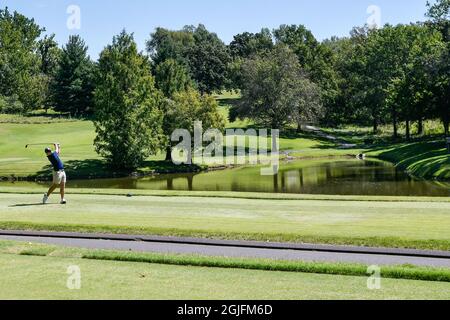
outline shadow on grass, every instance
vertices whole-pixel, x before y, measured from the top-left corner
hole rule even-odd
[[[10,208],[21,207],[29,207],[40,206],[44,206],[44,204],[42,203],[38,203],[34,204],[18,204],[9,206]],[[46,206],[51,206],[51,204],[47,204]]]
[[[219,98],[221,99],[217,99],[219,106],[224,107],[234,107],[238,106],[240,99],[241,98]]]

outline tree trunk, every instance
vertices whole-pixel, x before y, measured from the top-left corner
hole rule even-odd
[[[419,136],[423,135],[424,131],[423,120],[421,117],[418,121],[418,134]]]
[[[171,147],[167,147],[166,150],[166,156],[165,161],[170,161],[171,163],[172,159],[172,149]]]
[[[191,175],[190,174],[187,178],[188,182],[188,189],[189,191],[193,191],[193,176]]]
[[[397,139],[398,137],[398,133],[397,118],[397,114],[395,108],[392,113],[393,123],[393,135],[394,139]]]
[[[374,118],[373,123],[373,133],[376,134],[378,133],[378,122],[376,118]]]
[[[450,120],[447,117],[447,119],[444,119],[444,128],[445,136],[449,136],[450,131],[449,133]]]
[[[406,139],[409,140],[410,140],[411,136],[410,131],[410,122],[408,119],[406,122]]]

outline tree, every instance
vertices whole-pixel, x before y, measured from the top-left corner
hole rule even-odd
[[[42,96],[43,88],[42,78],[40,72],[41,65],[39,57],[36,53],[38,48],[38,39],[44,30],[32,20],[16,12],[11,13],[7,8],[0,10],[0,95],[9,97],[16,96],[23,106],[22,112],[26,112],[40,107],[43,102]]]
[[[111,165],[116,168],[130,170],[138,168],[148,156],[155,153],[160,149],[163,138],[162,126],[163,116],[161,109],[164,101],[162,94],[155,87],[148,59],[138,51],[133,36],[124,31],[119,35],[114,37],[112,44],[107,46],[102,52],[98,64],[98,74],[94,96],[95,106],[95,118],[94,123],[97,135],[94,142],[97,152],[108,160]]]
[[[232,110],[232,113],[241,117],[248,117],[274,129],[280,129],[293,122],[310,121],[314,120],[320,116],[320,104],[316,99],[320,96],[320,92],[307,78],[305,73],[302,69],[296,55],[290,49],[284,45],[277,45],[274,50],[248,60],[243,65],[243,69],[242,73],[244,78],[242,90],[242,98],[238,106]]]
[[[227,67],[230,60],[228,49],[215,33],[210,33],[203,25],[199,25],[193,32],[194,44],[188,48],[187,54],[189,67],[192,78],[196,81],[197,86],[201,93],[211,93],[215,91],[222,90],[227,80]]]
[[[298,88],[296,90],[297,99],[293,114],[293,117],[297,124],[297,132],[301,132],[303,124],[310,122],[315,122],[321,120],[322,116],[324,115],[324,111],[322,102],[321,91],[320,87],[306,78],[300,78],[297,83]]]
[[[254,55],[273,49],[274,44],[273,42],[272,35],[269,29],[263,29],[258,33],[253,33],[245,32],[241,34],[235,35],[233,41],[229,45],[230,54],[234,60],[240,58],[244,59],[252,57]]]
[[[434,61],[442,50],[443,46],[441,34],[428,27],[417,24],[415,25],[405,26],[404,49],[406,53],[404,61],[401,65],[401,69],[397,77],[392,79],[387,90],[388,96],[388,105],[391,105],[391,109],[396,111],[395,118],[393,115],[394,137],[397,138],[397,126],[396,121],[400,119],[406,122],[406,136],[408,140],[411,135],[411,121],[418,121],[419,125],[419,135],[423,130],[423,121],[426,114],[431,115],[431,102],[433,99],[432,87],[434,82],[429,69],[430,62]]]
[[[158,27],[147,42],[147,51],[150,55],[154,67],[167,60],[172,59],[183,65],[188,66],[187,53],[188,48],[194,45],[194,39],[192,31],[186,27],[184,29],[177,31],[173,31]]]
[[[49,76],[55,76],[59,63],[60,58],[63,51],[58,47],[58,43],[54,40],[55,36],[53,33],[52,35],[48,36],[47,35],[42,39],[38,41],[38,51],[41,62],[40,64],[42,73]]]
[[[175,60],[171,58],[163,62],[156,66],[155,73],[156,87],[162,91],[167,98],[171,98],[177,92],[184,91],[188,88],[194,86],[186,68]]]
[[[368,29],[364,28],[354,28],[351,33],[350,37],[340,38],[334,38],[324,41],[324,44],[333,51],[335,57],[334,68],[336,75],[338,90],[332,116],[333,122],[340,124],[347,124],[370,125],[370,115],[366,114],[367,109],[364,102],[365,91],[361,89],[365,84],[361,79],[363,74],[364,66],[364,56],[362,52],[366,42]]]
[[[43,86],[45,87],[44,94],[44,101],[43,106],[46,111],[50,108],[54,106],[55,97],[52,89],[55,84],[55,78],[58,68],[62,51],[58,46],[57,42],[54,39],[55,35],[53,34],[50,36],[46,36],[38,42],[38,52],[40,59],[41,70]]]
[[[336,99],[338,95],[338,85],[335,71],[333,67],[335,59],[333,52],[330,48],[316,40],[312,32],[302,25],[282,25],[273,32],[277,43],[286,45],[297,55],[301,67],[308,73],[310,80],[319,85],[321,89],[322,100],[327,114],[326,121],[328,125],[334,124],[335,115],[333,111],[337,106]]]
[[[201,121],[204,129],[213,129],[224,130],[225,126],[225,121],[219,110],[218,102],[211,95],[202,95],[196,90],[192,88],[186,89],[188,90],[176,92],[171,99],[166,101],[164,113],[164,132],[167,137],[168,141],[166,148],[166,161],[171,161],[172,144],[170,141],[170,137],[173,131],[177,129],[186,129],[190,131],[193,136],[194,129],[194,121]]]
[[[94,66],[87,54],[88,48],[80,36],[76,35],[70,37],[68,42],[62,51],[53,86],[55,109],[56,111],[67,112],[73,115],[83,115],[92,113],[93,103],[92,98],[94,87],[94,80],[93,78]]]
[[[444,126],[445,134],[449,136],[450,116],[450,0],[438,0],[433,4],[427,3],[429,9],[427,14],[431,19],[433,27],[440,31],[446,44],[446,47],[436,61],[432,70],[435,78],[433,91],[435,95],[436,113],[442,120]]]
[[[179,63],[186,66],[191,77],[196,83],[197,88],[203,93],[211,93],[214,91],[222,89],[226,83],[227,77],[227,67],[230,60],[228,49],[215,33],[209,32],[204,25],[199,25],[198,27],[186,26],[181,30],[175,31],[159,28],[151,35],[151,39],[147,41],[147,50],[151,58],[155,68],[161,63],[169,59],[174,59]]]
[[[242,74],[240,74],[242,64],[245,60],[262,53],[272,50],[274,46],[273,37],[269,29],[262,29],[261,32],[255,34],[247,32],[241,34],[235,35],[233,40],[228,47],[231,55],[232,61],[228,64],[227,77],[227,81],[226,85],[227,89],[240,89],[242,86]]]

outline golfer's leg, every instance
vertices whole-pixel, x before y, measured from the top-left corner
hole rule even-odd
[[[65,182],[62,182],[60,185],[60,190],[61,200],[64,200],[65,194]]]
[[[54,192],[57,187],[57,184],[53,184],[50,188],[47,193],[47,196],[50,197],[50,195]]]

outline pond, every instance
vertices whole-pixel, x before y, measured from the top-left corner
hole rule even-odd
[[[282,163],[278,176],[260,176],[260,167],[246,167],[195,174],[169,174],[143,178],[131,178],[69,181],[68,188],[107,188],[130,189],[168,190],[221,191],[279,193],[314,194],[337,195],[374,195],[397,196],[450,196],[450,184],[430,181],[422,181],[411,178],[408,174],[397,169],[390,163],[374,160],[344,159],[311,160],[302,160]],[[44,185],[49,183],[36,183],[22,182],[15,185]]]

